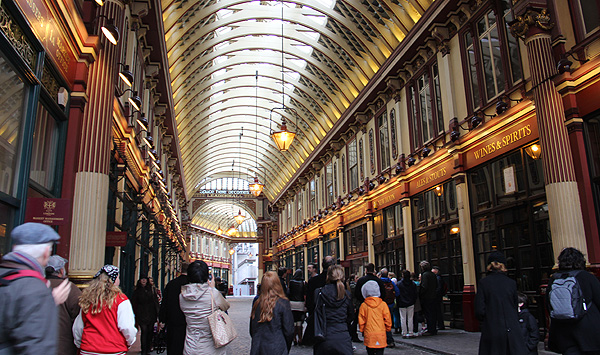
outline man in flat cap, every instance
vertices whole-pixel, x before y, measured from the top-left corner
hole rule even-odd
[[[12,252],[5,255],[0,263],[0,355],[7,354],[57,354],[57,329],[58,323],[57,310],[51,290],[47,286],[44,275],[53,244],[61,238],[51,227],[37,223],[26,223],[13,229],[11,233],[13,247]]]

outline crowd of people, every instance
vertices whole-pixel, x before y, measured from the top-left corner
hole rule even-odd
[[[202,261],[182,264],[181,275],[166,284],[163,296],[149,277],[140,278],[130,301],[120,288],[119,269],[112,265],[104,265],[82,291],[67,279],[66,259],[51,253],[52,245],[61,238],[51,227],[35,223],[26,223],[12,230],[13,251],[2,257],[0,265],[0,354],[95,354],[120,355],[128,353],[139,335],[142,354],[150,352],[155,328],[167,327],[167,354],[226,354],[227,346],[215,332],[214,315],[229,310],[224,283],[212,278],[207,264]],[[303,270],[296,270],[288,282],[288,270],[281,268],[264,274],[249,315],[249,332],[252,338],[250,354],[288,354],[293,345],[312,345],[314,354],[353,354],[353,342],[364,342],[368,354],[383,354],[385,347],[394,347],[393,330],[404,337],[435,336],[444,326],[441,303],[447,289],[437,267],[422,260],[419,274],[403,269],[399,279],[385,268],[377,271],[374,264],[366,264],[364,276],[352,275],[346,280],[344,270],[332,256],[325,256],[319,273],[315,264],[308,265],[309,279],[305,283]],[[551,320],[547,345],[550,350],[567,355],[600,355],[600,340],[597,331],[600,325],[600,281],[587,271],[585,256],[575,248],[564,248],[558,257],[558,267],[548,286],[546,303]],[[506,259],[502,253],[495,251],[488,255],[486,276],[479,281],[475,302],[475,312],[481,327],[479,354],[536,354],[540,339],[538,322],[527,309],[528,297],[517,291],[516,282],[507,275]]]

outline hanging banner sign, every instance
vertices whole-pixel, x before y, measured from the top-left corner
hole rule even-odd
[[[109,231],[111,232],[106,232],[106,246],[111,247],[122,247],[126,246],[127,240],[127,232]]]

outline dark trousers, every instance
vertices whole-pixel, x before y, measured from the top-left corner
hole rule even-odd
[[[152,344],[153,332],[153,328],[154,324],[139,324],[141,331],[141,348],[142,354],[147,354],[151,351],[150,350]]]
[[[356,309],[355,312],[354,317],[349,327],[348,326],[350,336],[353,341],[359,339],[358,336],[357,329],[358,331],[358,309]]]
[[[370,355],[383,355],[384,353],[384,349],[386,348],[371,348],[367,347],[367,354]]]
[[[437,299],[436,302],[436,308],[437,328],[441,330],[445,329],[445,327],[443,315],[443,303],[442,299]]]
[[[436,307],[437,303],[435,299],[429,300],[421,300],[421,305],[423,313],[426,319],[427,325],[427,332],[431,334],[437,334],[437,314]]]
[[[306,345],[310,346],[314,344],[314,313],[309,313],[309,314],[306,320],[307,324],[302,339],[302,345]]]
[[[186,335],[186,325],[171,325],[166,327],[167,355],[182,355],[184,347]]]

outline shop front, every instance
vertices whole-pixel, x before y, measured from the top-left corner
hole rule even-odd
[[[65,209],[69,215],[71,201],[60,200],[62,187],[62,175],[68,119],[69,102],[73,73],[77,61],[65,34],[58,27],[52,13],[43,2],[31,1],[21,7],[11,0],[0,3],[0,70],[3,86],[0,90],[0,101],[2,105],[0,112],[0,256],[9,252],[10,243],[7,233],[15,226],[29,220],[57,226],[69,221],[36,220],[26,216],[32,213],[28,201],[45,200],[49,202],[46,207],[53,206],[57,209]],[[53,32],[52,41],[48,41],[45,33],[38,33],[38,26],[27,27],[28,21],[34,25],[42,21],[48,24],[48,32]],[[40,212],[33,217],[42,217]]]
[[[358,275],[359,277],[364,275],[364,268],[368,261],[367,227],[366,221],[362,220],[346,226],[344,232],[344,240],[345,244],[344,249],[346,253],[343,264],[341,265],[345,266],[347,277],[353,274]]]
[[[331,256],[337,259],[339,258],[339,240],[337,236],[337,231],[333,231],[324,235],[323,236],[323,256]]]

